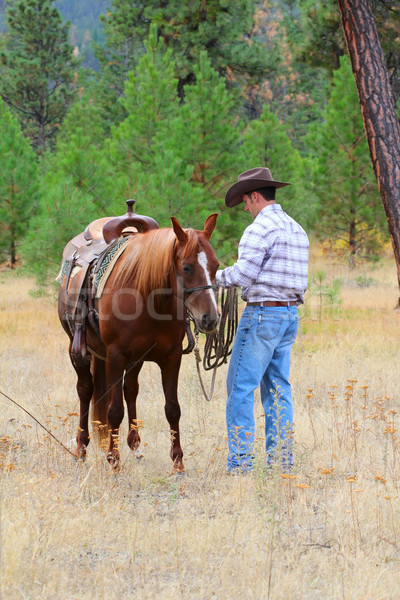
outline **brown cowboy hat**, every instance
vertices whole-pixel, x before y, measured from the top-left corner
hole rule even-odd
[[[228,190],[225,197],[225,203],[227,207],[232,207],[242,202],[242,198],[243,194],[267,187],[272,187],[279,188],[288,185],[292,185],[289,183],[281,182],[273,180],[270,170],[265,167],[258,167],[245,171],[238,176],[238,182],[231,186]]]

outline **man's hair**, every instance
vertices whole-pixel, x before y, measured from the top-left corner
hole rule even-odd
[[[256,191],[261,195],[262,195],[264,199],[268,201],[271,200],[275,200],[275,196],[276,188],[274,187],[265,187],[265,188],[254,190]]]

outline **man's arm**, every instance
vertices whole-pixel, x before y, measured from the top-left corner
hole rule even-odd
[[[242,287],[249,286],[257,280],[264,263],[266,250],[266,237],[262,235],[264,231],[259,227],[254,227],[254,223],[246,229],[240,241],[238,253],[238,259],[233,265],[222,270],[217,271],[216,276],[217,284],[221,287],[227,287],[238,286]]]

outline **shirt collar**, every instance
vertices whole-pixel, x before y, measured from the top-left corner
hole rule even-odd
[[[280,204],[276,203],[275,204],[271,204],[267,206],[264,207],[258,214],[256,218],[257,219],[260,215],[264,215],[271,211],[275,212],[276,211],[281,211],[283,210]]]

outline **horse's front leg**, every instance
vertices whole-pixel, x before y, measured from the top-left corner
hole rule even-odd
[[[106,373],[107,383],[108,403],[107,422],[108,420],[110,438],[107,459],[114,469],[118,471],[120,462],[119,443],[119,428],[124,415],[122,384],[123,376],[125,368],[125,361],[122,355],[118,349],[107,349]]]
[[[127,441],[129,446],[132,450],[137,452],[137,457],[142,456],[139,450],[140,438],[138,430],[137,414],[136,409],[136,402],[139,390],[138,376],[143,364],[143,360],[127,367],[124,379],[124,394],[128,409],[129,427],[129,431]]]
[[[184,472],[183,453],[180,443],[179,421],[181,414],[177,393],[178,383],[178,378],[182,355],[180,351],[179,353],[169,355],[164,361],[159,364],[162,376],[162,382],[165,398],[165,413],[170,427],[171,435],[171,449],[170,454],[173,461],[173,472]]]

